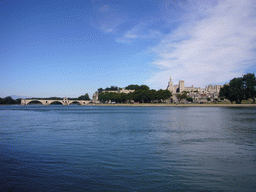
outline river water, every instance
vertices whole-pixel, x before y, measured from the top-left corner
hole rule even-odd
[[[201,107],[122,107],[88,106],[48,106],[33,105],[29,106],[0,106],[0,191],[135,191],[256,191],[256,108]]]

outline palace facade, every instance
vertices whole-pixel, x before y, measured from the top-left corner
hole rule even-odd
[[[168,84],[167,88],[172,94],[171,102],[178,102],[178,100],[176,96],[178,94],[180,94],[185,91],[188,92],[187,95],[188,97],[192,97],[195,103],[196,102],[207,102],[207,98],[209,98],[212,100],[216,98],[218,98],[220,90],[222,86],[220,85],[209,85],[204,88],[196,87],[193,86],[193,85],[190,87],[185,87],[185,83],[184,80],[180,80],[179,83],[174,85],[170,76],[170,80]]]

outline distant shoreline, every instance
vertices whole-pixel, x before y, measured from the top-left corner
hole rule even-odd
[[[147,103],[143,104],[94,104],[90,104],[88,105],[99,106],[121,106],[138,107],[256,107],[256,104],[150,104]]]
[[[120,107],[256,107],[256,104],[165,104],[161,103],[157,104],[158,103],[153,104],[149,103],[131,104],[124,104],[126,103],[120,104],[121,103],[117,104],[92,104],[80,105],[83,106],[103,106]],[[22,105],[16,104],[0,104],[0,106],[20,106]],[[39,106],[41,105],[40,103]],[[48,104],[47,106],[49,106]]]

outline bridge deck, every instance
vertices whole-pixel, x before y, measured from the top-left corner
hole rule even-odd
[[[27,105],[31,102],[33,101],[37,101],[43,104],[44,105],[50,105],[54,102],[58,102],[62,104],[63,105],[69,105],[75,102],[79,103],[81,105],[85,105],[91,102],[90,100],[69,100],[66,98],[62,99],[64,100],[46,100],[30,99],[22,99],[21,101],[21,105]]]

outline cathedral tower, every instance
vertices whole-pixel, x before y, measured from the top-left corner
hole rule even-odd
[[[169,81],[167,89],[171,92],[174,92],[173,87],[173,83],[170,75],[170,81]]]

